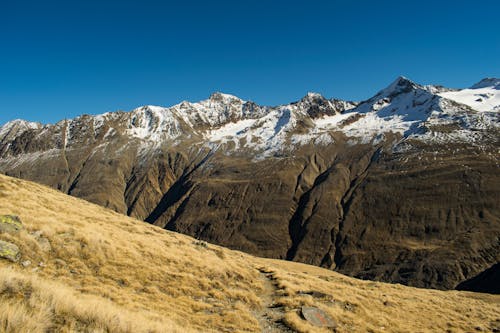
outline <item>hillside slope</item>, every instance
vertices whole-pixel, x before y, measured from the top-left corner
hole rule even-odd
[[[37,184],[0,175],[0,214],[15,214],[21,218],[24,228],[18,233],[0,233],[0,240],[16,244],[20,250],[20,256],[16,262],[0,259],[0,331],[9,332],[29,331],[34,332],[76,331],[127,332],[277,332],[291,329],[303,332],[325,332],[329,330],[312,326],[299,316],[300,306],[314,306],[323,310],[335,320],[337,332],[421,332],[436,331],[463,332],[500,329],[500,296],[466,292],[428,290],[353,279],[328,270],[297,263],[259,258],[206,243],[141,222]]]

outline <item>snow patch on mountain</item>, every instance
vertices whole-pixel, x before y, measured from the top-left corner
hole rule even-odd
[[[476,88],[466,89],[461,90],[457,91],[451,91],[438,94],[443,97],[469,106],[475,110],[480,111],[500,111],[500,91],[498,85],[494,86],[483,87],[482,85],[475,85]]]
[[[325,116],[314,120],[315,127],[320,130],[330,129],[335,128],[339,125],[338,124],[353,116],[358,113],[354,112],[348,112],[350,113],[344,113],[331,116]]]
[[[415,122],[413,121],[406,121],[402,115],[396,115],[388,117],[382,117],[374,112],[370,112],[361,117],[357,121],[342,128],[342,130],[346,136],[359,138],[361,143],[369,143],[373,137],[380,133],[390,132],[397,133],[403,136],[406,132],[407,133]]]
[[[229,123],[219,128],[209,131],[205,137],[209,144],[217,143],[226,144],[233,141],[236,149],[243,148],[272,152],[283,149],[287,134],[294,129],[297,122],[297,112],[288,106],[284,106],[274,109],[269,109],[269,113],[262,117],[257,119],[244,119],[233,123]]]
[[[146,106],[133,110],[129,119],[128,124],[127,134],[140,139],[146,139],[155,142],[160,142],[171,139],[174,139],[181,135],[182,133],[178,120],[174,117],[172,112],[168,108],[164,108],[150,105],[151,106]]]
[[[225,125],[219,128],[208,132],[206,137],[209,142],[219,142],[223,144],[227,144],[230,141],[234,142],[238,147],[240,141],[242,137],[246,136],[245,133],[255,124],[256,120],[252,119],[246,119],[236,122],[232,122]]]

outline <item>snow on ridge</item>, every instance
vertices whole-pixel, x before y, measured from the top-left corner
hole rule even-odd
[[[475,89],[472,93],[468,90],[454,91],[446,89],[429,89],[429,86],[421,86],[403,77],[399,77],[386,88],[382,90],[373,97],[350,110],[346,110],[343,114],[320,118],[315,120],[316,127],[321,129],[336,130],[342,131],[346,136],[356,138],[361,143],[367,143],[386,132],[398,133],[405,138],[411,137],[423,140],[432,139],[468,141],[467,135],[471,135],[471,140],[475,140],[474,131],[500,127],[500,122],[498,116],[498,91],[492,88]],[[452,123],[458,124],[461,128],[451,133],[431,136],[421,134],[428,132],[427,126],[434,125],[444,125]],[[483,101],[475,101],[480,105],[473,105],[469,94],[478,95],[489,99],[487,103]],[[471,113],[467,105],[483,113],[479,114]],[[343,127],[343,122],[351,117],[354,120]],[[448,100],[453,100],[461,104],[453,104]]]
[[[453,90],[435,86],[421,86],[404,77],[400,77],[367,101],[359,103],[328,99],[317,93],[308,93],[301,101],[275,107],[260,106],[228,94],[214,93],[207,99],[195,103],[183,102],[167,108],[153,105],[142,106],[126,113],[111,112],[94,116],[82,116],[50,126],[66,126],[64,147],[80,127],[70,131],[70,126],[81,124],[94,127],[94,137],[103,126],[110,125],[103,134],[105,140],[113,137],[115,133],[124,134],[142,141],[141,146],[145,149],[168,142],[176,144],[186,137],[205,138],[201,143],[214,147],[226,147],[228,151],[242,149],[258,151],[264,156],[310,143],[324,145],[334,143],[332,132],[342,132],[354,142],[375,144],[388,132],[396,133],[405,138],[467,140],[466,133],[499,126],[498,113],[500,109],[500,91],[496,89],[499,79],[486,79],[475,85],[473,89]],[[15,120],[0,127],[0,139],[14,126],[41,129],[41,124]],[[427,126],[438,126],[457,123],[461,128],[448,135],[435,134],[423,135],[432,132]]]
[[[0,127],[0,128],[5,129],[9,129],[14,127],[15,126],[20,126],[24,127],[28,129],[37,129],[41,127],[41,123],[36,122],[32,122],[21,119],[15,119],[10,121],[9,121]]]
[[[312,92],[307,92],[306,96],[303,98],[308,98],[312,99],[317,98],[324,98],[320,93]]]
[[[257,151],[266,156],[275,152],[310,143],[321,144],[332,144],[333,139],[329,132],[341,132],[360,143],[376,143],[378,138],[382,138],[386,132],[398,133],[404,138],[411,137],[425,139],[426,125],[443,125],[459,121],[462,133],[445,136],[449,139],[466,139],[464,132],[497,126],[498,122],[489,113],[479,117],[464,114],[470,110],[460,100],[458,105],[447,102],[449,95],[465,93],[432,86],[421,86],[404,77],[399,77],[387,87],[368,100],[357,105],[350,105],[345,101],[343,112],[331,115],[321,115],[311,119],[306,110],[315,99],[327,100],[319,94],[309,93],[299,102],[277,107],[261,107],[253,114],[245,114],[244,107],[246,102],[231,95],[216,93],[206,100],[195,103],[183,102],[169,109],[159,108],[156,112],[170,112],[182,117],[192,127],[199,122],[207,124],[209,128],[201,129],[206,144],[212,147],[225,147],[229,150],[250,149]],[[307,127],[297,130],[299,119],[302,125]],[[145,133],[137,132],[135,136],[146,137]],[[178,127],[174,119],[170,126]],[[475,89],[475,93],[482,93],[481,89]]]
[[[452,100],[458,103],[464,104],[470,106],[472,109],[483,112],[486,111],[500,111],[500,90],[496,86],[478,87],[476,88],[464,89],[457,91],[451,91],[447,92],[439,93],[439,96]]]
[[[246,132],[254,125],[256,120],[252,119],[245,119],[237,122],[231,122],[217,129],[209,131],[206,136],[207,140],[212,143],[219,142],[226,145],[229,141],[234,142],[235,146],[239,148],[239,141],[243,136],[242,134]]]
[[[210,95],[209,100],[217,100],[225,102],[235,101],[239,101],[243,103],[246,102],[234,95],[224,93],[220,92],[215,92]]]
[[[337,127],[339,123],[340,123],[348,118],[353,116],[357,114],[356,112],[345,112],[345,113],[333,115],[334,116],[325,116],[314,120],[315,127],[321,130],[323,130]]]
[[[282,149],[287,134],[294,129],[297,122],[297,111],[289,107],[285,106],[273,109],[270,109],[268,113],[262,117],[255,119],[244,119],[226,124],[219,128],[210,130],[205,137],[208,143],[212,145],[215,143],[226,144],[233,141],[235,149],[244,148],[248,148],[256,150],[273,151]]]
[[[418,85],[404,77],[399,77],[386,88],[382,90],[370,99],[360,104],[355,108],[346,112],[345,114],[358,115],[358,119],[340,129],[348,136],[359,138],[362,143],[367,143],[374,137],[385,132],[399,133],[403,136],[408,136],[420,131],[421,124],[427,120],[433,112],[442,112],[439,106],[439,97],[428,91],[425,87]]]
[[[131,112],[128,120],[126,133],[136,138],[149,140],[158,143],[164,140],[173,139],[181,135],[181,127],[179,122],[175,117],[171,109],[156,106],[148,105],[136,109]]]
[[[16,130],[18,135],[28,130],[33,129],[38,129],[42,127],[42,124],[37,122],[30,122],[25,120],[19,119],[9,121],[0,127],[0,138],[2,138],[13,130]]]

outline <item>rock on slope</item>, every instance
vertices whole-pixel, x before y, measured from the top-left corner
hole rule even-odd
[[[0,240],[16,244],[20,250],[20,260],[16,263],[0,258],[0,330],[10,332],[84,331],[95,332],[286,332],[292,330],[300,332],[325,332],[324,328],[314,326],[299,315],[301,307],[320,309],[332,319],[336,332],[379,332],[452,331],[457,332],[490,331],[499,330],[499,296],[465,292],[428,290],[353,279],[328,270],[302,264],[259,258],[213,245],[152,226],[37,184],[0,175],[0,215],[18,215],[24,227],[16,232],[0,233]],[[48,251],[41,250],[39,241],[42,237],[51,245]]]
[[[264,107],[220,92],[199,103],[184,102],[169,108],[146,106],[132,111],[80,117],[48,126],[15,120],[0,128],[0,172],[46,184],[65,192],[165,228],[261,256],[293,260],[333,269],[352,276],[424,287],[451,289],[498,262],[500,258],[500,211],[498,79],[486,79],[469,89],[457,90],[420,85],[401,77],[373,97],[360,103],[328,99],[311,92],[298,102],[275,107]]]

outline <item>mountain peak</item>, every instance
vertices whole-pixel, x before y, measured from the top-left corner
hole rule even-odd
[[[239,97],[230,94],[226,94],[221,92],[215,92],[211,94],[209,98],[210,101],[221,102],[227,102],[235,100],[242,101]]]
[[[403,76],[400,76],[395,80],[388,86],[377,94],[377,96],[381,96],[382,95],[388,97],[400,94],[401,93],[406,93],[418,88],[420,86],[411,80]]]
[[[3,138],[9,137],[13,138],[18,136],[24,132],[33,129],[38,129],[42,127],[42,124],[34,122],[30,122],[25,120],[19,119],[15,119],[4,124],[3,127],[0,123],[0,140]]]
[[[304,102],[311,102],[325,100],[325,97],[318,93],[313,92],[309,92],[299,101]]]
[[[36,127],[41,124],[36,122],[32,122],[22,119],[14,119],[4,124],[4,126],[12,126],[19,125],[32,126]]]
[[[308,92],[305,97],[312,98],[316,98],[320,97],[318,98],[324,97],[320,94],[315,92]]]
[[[484,78],[482,80],[470,87],[470,89],[478,89],[483,88],[492,87],[498,90],[500,90],[500,79],[498,78]]]
[[[27,129],[32,129],[39,128],[43,125],[37,122],[31,122],[21,119],[15,119],[6,123],[2,126],[0,126],[0,129],[5,130],[9,130],[16,127],[19,127]]]
[[[413,88],[419,86],[415,82],[404,76],[398,76],[389,87],[399,87],[404,88],[411,87]]]

